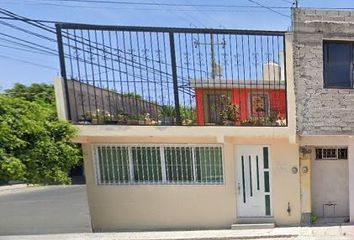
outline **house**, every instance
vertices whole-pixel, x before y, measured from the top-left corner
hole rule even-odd
[[[353,139],[354,127],[354,110],[353,69],[353,54],[354,31],[353,26],[354,20],[353,11],[333,11],[310,9],[293,9],[294,47],[294,76],[296,99],[297,125],[297,133],[301,153],[300,162],[301,176],[302,216],[304,222],[309,222],[311,214],[319,217],[336,218],[336,222],[354,221],[354,181],[353,177],[354,161],[354,143]]]
[[[238,228],[240,224],[259,223],[282,226],[297,226],[307,211],[301,205],[306,190],[302,187],[308,179],[303,169],[299,169],[299,144],[296,132],[296,126],[293,48],[293,33],[275,31],[133,27],[84,25],[80,24],[57,24],[57,30],[61,69],[61,76],[55,83],[57,105],[60,118],[73,122],[79,131],[74,141],[82,144],[88,199],[93,231],[155,230]],[[107,96],[140,96],[138,101],[124,101],[122,97],[111,98]],[[116,111],[114,106],[121,106],[131,110],[123,114]],[[214,94],[205,104],[203,99],[206,92]],[[134,113],[140,109],[147,111],[137,117]],[[139,106],[152,106],[153,111]],[[97,118],[104,121],[93,121],[92,115]],[[74,88],[70,86],[75,78]],[[134,119],[136,124],[128,124]]]
[[[229,98],[232,103],[239,107],[239,115],[238,120],[233,124],[240,125],[250,125],[257,124],[257,120],[261,118],[267,118],[270,124],[286,125],[286,101],[285,80],[280,78],[282,70],[279,64],[271,62],[264,64],[262,69],[263,77],[260,81],[254,80],[236,79],[220,81],[216,79],[192,81],[192,85],[195,89],[196,97],[196,116],[198,125],[216,125],[222,122],[218,113],[222,112],[223,107],[223,96]]]

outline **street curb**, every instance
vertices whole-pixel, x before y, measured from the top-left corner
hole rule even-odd
[[[300,235],[294,234],[284,234],[282,235],[266,235],[258,236],[260,235],[254,236],[251,235],[247,236],[229,236],[225,237],[219,236],[221,237],[216,236],[212,237],[195,237],[183,238],[185,237],[177,238],[179,237],[173,238],[166,238],[165,240],[237,240],[256,239],[271,239],[286,238],[290,238],[297,237]],[[136,238],[134,239],[129,239],[130,240],[163,240],[162,238]],[[123,238],[122,240],[129,240],[124,238]],[[104,240],[104,239],[105,238],[101,239]]]
[[[0,192],[10,191],[15,190],[24,189],[26,188],[38,186],[39,185],[28,184],[30,185],[24,184],[13,184],[15,185],[10,185],[0,186]]]

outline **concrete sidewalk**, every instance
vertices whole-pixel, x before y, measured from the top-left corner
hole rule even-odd
[[[133,232],[111,233],[93,233],[71,234],[36,235],[18,236],[0,236],[0,240],[43,240],[45,239],[56,240],[132,240],[202,240],[221,239],[225,240],[230,239],[307,239],[335,240],[348,239],[354,239],[354,226],[328,226],[326,227],[294,227],[267,229],[245,230],[216,230],[194,231],[180,231],[158,232]]]

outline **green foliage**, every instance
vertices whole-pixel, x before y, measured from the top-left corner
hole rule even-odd
[[[221,97],[221,101],[222,109],[219,113],[220,118],[224,125],[225,124],[226,125],[230,123],[231,121],[233,126],[237,120],[238,122],[240,118],[239,114],[240,116],[239,106],[232,103],[231,98],[226,95],[222,95]]]
[[[315,224],[317,222],[318,218],[319,217],[313,214],[311,214],[311,224]]]
[[[160,117],[174,117],[176,116],[175,107],[173,106],[168,105],[164,105],[160,107],[159,111]]]
[[[123,96],[136,99],[138,100],[142,100],[142,96],[138,94],[134,93],[126,93],[121,95],[123,95]]]
[[[195,108],[191,107],[180,107],[181,121],[182,119],[182,125],[194,125],[196,121],[196,112]]]
[[[70,183],[70,179],[68,176],[69,169],[77,164],[80,159],[79,149],[69,140],[75,135],[75,128],[68,123],[57,120],[55,112],[52,106],[53,102],[49,96],[41,95],[34,97],[31,95],[23,95],[15,94],[12,90],[8,90],[6,94],[0,96],[0,180],[19,180],[28,183],[54,184],[61,183]],[[14,89],[19,89],[23,89],[20,85],[16,85]],[[42,98],[39,96],[47,96]]]
[[[13,88],[5,90],[5,92],[8,96],[13,97],[21,98],[28,101],[32,102],[34,101],[50,105],[55,105],[55,101],[54,86],[50,84],[37,84],[35,83],[29,86],[23,85],[25,84],[16,83]]]

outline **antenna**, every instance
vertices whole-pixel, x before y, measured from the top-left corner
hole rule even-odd
[[[294,4],[295,8],[298,8],[299,3],[298,0],[294,0],[293,6]]]

